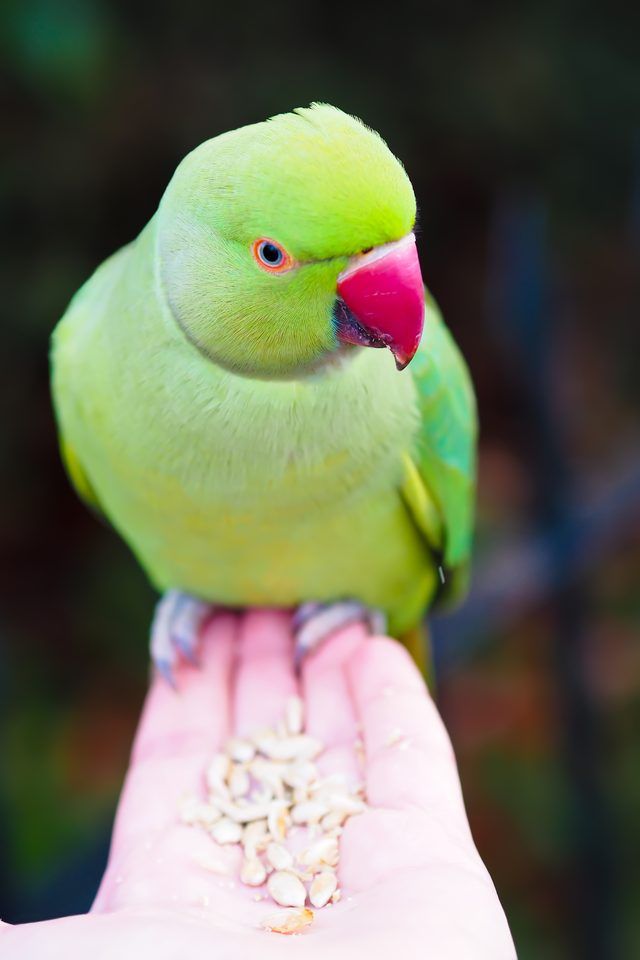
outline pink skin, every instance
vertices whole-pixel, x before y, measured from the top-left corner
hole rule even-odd
[[[407,653],[393,640],[369,637],[361,626],[352,626],[337,634],[305,662],[300,685],[294,675],[289,614],[254,610],[241,617],[218,614],[204,630],[201,670],[184,664],[177,672],[178,694],[159,678],[153,682],[143,711],[115,823],[110,860],[92,911],[87,915],[0,929],[0,959],[85,960],[198,957],[234,960],[281,958],[292,954],[303,960],[416,958],[494,960],[517,956],[495,889],[470,836],[452,747],[439,715]],[[371,809],[349,821],[341,839],[340,883],[343,901],[318,911],[313,926],[297,937],[287,937],[260,930],[260,918],[278,908],[252,899],[254,893],[236,880],[238,850],[218,847],[204,832],[177,822],[180,797],[200,789],[207,760],[231,733],[246,734],[281,717],[285,697],[299,689],[307,709],[307,728],[329,746],[321,762],[325,770],[361,771],[354,745],[360,728],[365,750],[363,774]],[[230,869],[227,876],[204,869],[201,862],[215,855]]]
[[[366,336],[370,334],[379,345],[387,345],[394,355],[398,369],[403,370],[412,359],[419,345],[424,323],[425,293],[414,236],[412,232],[401,239],[352,258],[347,267],[338,277],[337,292],[363,329],[365,340],[357,329],[342,329],[338,335],[343,341],[358,344],[366,343]]]

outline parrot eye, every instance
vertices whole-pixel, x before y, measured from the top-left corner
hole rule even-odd
[[[271,273],[280,273],[290,268],[293,264],[293,258],[285,251],[283,247],[273,240],[263,238],[255,241],[252,246],[252,253],[259,266]]]

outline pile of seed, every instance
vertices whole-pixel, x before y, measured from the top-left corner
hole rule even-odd
[[[304,732],[303,703],[297,696],[286,701],[284,718],[272,729],[262,730],[245,739],[231,738],[223,751],[213,757],[206,772],[207,800],[191,797],[184,801],[181,811],[181,821],[206,830],[218,844],[240,845],[244,851],[239,879],[249,887],[263,887],[278,905],[294,909],[270,916],[263,921],[264,928],[281,933],[295,933],[313,921],[313,911],[305,906],[307,902],[318,909],[341,898],[336,871],[339,859],[339,840],[345,820],[365,810],[362,788],[350,789],[345,777],[339,774],[321,777],[315,762],[324,747],[320,741]]]

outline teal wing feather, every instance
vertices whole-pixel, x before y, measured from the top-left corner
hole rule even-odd
[[[477,427],[476,401],[468,369],[432,298],[427,292],[425,326],[420,348],[410,367],[415,381],[421,426],[417,436],[415,447],[407,461],[403,494],[416,523],[426,537],[441,563],[445,581],[438,600],[453,601],[466,591],[474,521]]]

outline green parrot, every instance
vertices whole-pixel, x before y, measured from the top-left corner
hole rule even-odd
[[[381,137],[357,119],[327,104],[315,104],[207,140],[180,162],[155,214],[136,239],[105,261],[75,295],[52,337],[52,386],[63,458],[77,493],[104,514],[124,538],[161,594],[151,631],[152,659],[169,678],[178,655],[193,656],[199,624],[212,605],[296,607],[297,652],[301,655],[339,625],[363,616],[392,634],[410,643],[430,605],[465,591],[472,534],[475,478],[476,414],[474,394],[464,361],[422,281],[414,239],[416,204],[410,180]]]

